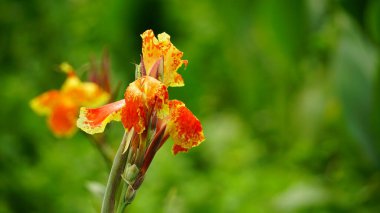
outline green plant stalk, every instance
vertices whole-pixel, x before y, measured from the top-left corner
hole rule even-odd
[[[117,193],[120,188],[120,184],[122,179],[122,174],[124,170],[126,162],[126,160],[128,156],[128,152],[123,153],[124,150],[126,145],[126,142],[128,134],[129,133],[125,132],[121,143],[115,156],[112,166],[110,174],[108,180],[105,193],[104,195],[101,212],[104,213],[112,213],[114,212],[115,204],[115,197]]]
[[[126,183],[122,183],[122,185],[119,196],[119,202],[117,203],[116,212],[119,213],[124,213],[125,210],[127,205],[129,204],[125,202],[125,197],[122,195],[126,194],[127,186],[127,184]]]
[[[136,179],[139,170],[135,164],[131,165],[128,162],[126,166],[125,172],[122,177],[123,178],[123,182],[121,183],[120,192],[118,195],[119,197],[119,201],[116,206],[117,206],[116,211],[118,213],[124,213],[127,206],[131,203],[134,198],[136,192],[133,188],[133,184]]]
[[[126,208],[134,199],[136,191],[144,180],[145,173],[154,155],[158,148],[164,132],[165,128],[161,128],[158,135],[155,135],[156,131],[154,122],[154,128],[148,128],[148,130],[142,134],[135,134],[133,129],[127,134],[125,134],[116,154],[109,177],[103,202],[102,213],[115,213],[113,212],[121,213],[125,212]],[[151,147],[152,143],[154,147]]]
[[[125,166],[124,172],[122,176],[122,180],[123,180],[120,184],[120,189],[118,195],[119,199],[116,205],[116,212],[121,213],[125,212],[126,207],[132,202],[135,196],[136,192],[133,186],[138,176],[140,169],[139,163],[145,151],[145,140],[141,138],[141,134],[137,137],[133,137],[131,143],[134,144],[129,147],[128,152],[127,162]]]

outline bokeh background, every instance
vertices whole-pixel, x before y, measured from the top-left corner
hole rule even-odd
[[[202,122],[207,140],[199,147],[193,149],[187,154],[172,155],[170,150],[172,141],[168,141],[156,156],[132,205],[128,207],[130,212],[380,212],[380,25],[380,0],[302,0],[230,1],[204,0],[191,1],[171,0],[166,1],[86,0],[53,1],[33,0],[1,0],[0,8],[0,212],[98,212],[101,198],[95,193],[106,183],[108,168],[100,155],[84,134],[78,133],[72,138],[55,138],[46,125],[46,118],[37,116],[29,107],[29,100],[45,91],[60,87],[66,76],[58,71],[60,62],[69,61],[85,79],[89,58],[100,59],[103,49],[109,49],[111,59],[113,88],[121,82],[120,99],[125,88],[134,78],[134,63],[138,63],[141,50],[141,33],[151,27],[156,33],[165,32],[170,34],[175,45],[185,53],[184,58],[190,60],[187,69],[180,69],[187,86],[179,88],[170,88],[170,97],[182,100]],[[115,148],[121,140],[123,128],[119,122],[108,127],[108,143]]]

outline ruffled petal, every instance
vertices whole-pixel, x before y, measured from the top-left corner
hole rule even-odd
[[[106,125],[110,122],[114,120],[116,121],[120,121],[121,110],[125,107],[125,100],[119,100],[121,101],[114,102],[101,107],[92,109],[83,107],[80,109],[80,113],[79,118],[77,121],[77,126],[84,131],[89,134],[100,133],[104,131]]]
[[[184,84],[183,80],[180,74],[177,73],[178,68],[183,64],[187,65],[187,60],[182,60],[183,53],[174,46],[170,41],[170,37],[168,34],[164,33],[159,34],[157,39],[154,34],[152,30],[146,30],[141,36],[143,40],[142,49],[144,64],[148,73],[158,59],[159,60],[162,55],[164,58],[164,70],[163,79],[158,79],[161,81],[167,86],[183,86]]]
[[[166,86],[156,79],[149,76],[144,77],[140,78],[130,84],[126,90],[125,95],[125,99],[126,107],[122,111],[122,122],[125,128],[129,131],[133,126],[135,131],[139,134],[143,132],[147,125],[148,116],[150,116],[154,109],[160,119],[167,115],[169,110],[168,105],[168,92]]]
[[[62,101],[54,107],[51,113],[48,118],[48,124],[54,134],[58,137],[68,137],[74,134],[76,130],[76,125],[75,125],[77,117],[78,111],[78,107],[74,104],[70,102],[64,101]]]
[[[61,97],[59,91],[54,90],[43,93],[42,95],[41,95],[35,98],[30,101],[30,107],[37,113],[41,115],[47,115],[51,113],[54,106],[57,104]]]
[[[200,122],[185,105],[183,102],[176,100],[169,101],[169,106],[170,114],[168,119],[167,130],[174,142],[172,150],[175,155],[179,152],[187,152],[191,148],[197,146],[205,140],[202,126]]]
[[[141,33],[142,41],[142,42],[143,63],[146,71],[149,72],[150,70],[158,59],[160,58],[162,54],[159,45],[158,41],[154,34],[152,30],[146,30],[142,35]],[[149,73],[146,74],[149,75]]]

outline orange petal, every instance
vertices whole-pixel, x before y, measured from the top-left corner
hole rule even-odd
[[[54,107],[49,117],[48,118],[48,122],[49,126],[55,135],[59,137],[66,136],[71,136],[76,130],[75,122],[76,122],[78,111],[78,107],[70,102],[62,101]]]
[[[59,91],[54,90],[43,93],[42,95],[41,95],[31,100],[30,103],[31,108],[37,113],[41,115],[46,115],[50,114],[53,108],[58,102],[60,98],[60,94]]]
[[[125,95],[125,99],[126,107],[122,111],[122,121],[125,128],[129,130],[133,127],[138,134],[142,133],[145,129],[147,124],[148,116],[150,116],[153,111],[156,111],[158,117],[162,118],[168,114],[168,92],[166,86],[156,79],[149,76],[144,77],[140,78],[130,84],[126,90]]]
[[[162,56],[164,57],[164,72],[163,79],[158,79],[161,81],[167,86],[183,86],[184,84],[183,80],[180,74],[177,73],[178,68],[183,64],[187,65],[187,60],[182,60],[183,52],[179,51],[170,41],[170,37],[167,33],[162,33],[158,35],[158,40],[154,35],[153,30],[146,30],[141,36],[143,40],[142,49],[144,64],[148,73],[157,60]],[[149,75],[149,73],[146,74]]]
[[[77,126],[84,131],[89,134],[93,134],[103,132],[105,128],[106,125],[113,120],[118,121],[120,121],[120,116],[122,108],[126,105],[124,100],[119,100],[121,101],[114,102],[101,107],[92,109],[83,107],[80,109],[80,113],[79,118],[77,121]]]
[[[176,100],[170,100],[169,103],[169,107],[170,113],[169,120],[167,126],[167,130],[174,142],[173,148],[172,150],[175,155],[179,152],[187,152],[191,148],[199,145],[205,139],[204,137],[203,130],[202,126],[200,122],[185,105],[183,102]]]

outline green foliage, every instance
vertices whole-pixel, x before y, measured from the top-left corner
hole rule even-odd
[[[133,203],[127,208],[131,212],[380,212],[380,140],[380,69],[379,65],[380,23],[380,2],[375,0],[359,1],[331,1],[327,0],[287,1],[217,1],[213,0],[199,1],[124,1],[120,0],[106,1],[42,1],[38,0],[22,1],[5,0],[0,2],[0,101],[0,118],[0,212],[99,212],[100,197],[90,192],[102,190],[98,183],[106,184],[108,168],[86,137],[78,132],[72,139],[55,139],[45,124],[45,118],[36,116],[28,106],[29,100],[46,90],[59,88],[65,76],[57,72],[59,63],[67,61],[75,66],[84,79],[87,60],[94,55],[99,58],[104,46],[110,50],[114,88],[121,81],[120,99],[125,88],[134,78],[134,63],[139,61],[141,44],[140,33],[151,27],[156,33],[167,32],[189,62],[187,69],[181,70],[186,86],[182,88],[170,88],[170,99],[181,99],[201,121],[205,130],[206,142],[188,153],[173,156],[170,151],[172,141],[168,141],[157,154]],[[116,149],[123,135],[120,123],[107,126],[109,143]]]

